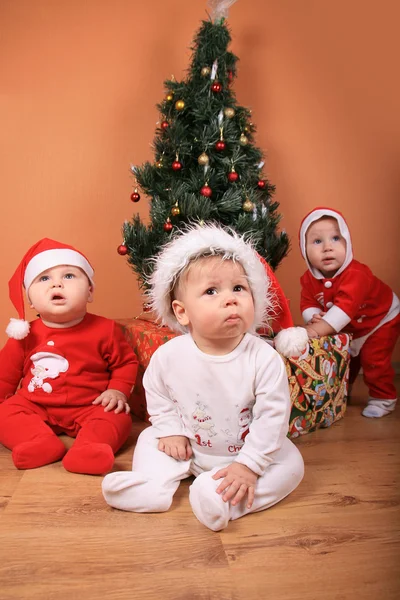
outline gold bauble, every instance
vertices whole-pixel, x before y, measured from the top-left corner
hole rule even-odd
[[[176,100],[175,106],[176,110],[180,111],[184,109],[185,105],[185,102],[182,100],[178,100],[177,102]]]
[[[173,100],[174,96],[172,92],[171,92],[167,94],[166,99],[167,101],[171,102]]]
[[[204,166],[208,165],[209,163],[209,159],[208,155],[204,152],[198,156],[198,164]]]
[[[201,75],[204,77],[208,77],[206,76],[210,75],[211,71],[210,67],[206,66],[201,69]]]
[[[240,144],[243,146],[247,145],[249,140],[248,139],[243,133],[242,133],[239,140]]]
[[[243,210],[246,212],[252,212],[254,208],[254,204],[248,199],[246,199],[242,206]]]
[[[230,107],[226,107],[224,110],[224,113],[225,117],[229,118],[233,118],[235,114],[235,110],[234,109]]]
[[[173,207],[172,207],[171,211],[171,215],[174,216],[178,216],[180,213],[180,209],[178,205],[178,203],[177,201]]]
[[[158,169],[162,168],[163,165],[162,160],[158,160],[155,164]]]

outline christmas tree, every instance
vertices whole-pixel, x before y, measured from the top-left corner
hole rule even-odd
[[[150,223],[146,226],[137,214],[123,226],[123,243],[118,249],[119,254],[128,255],[128,261],[138,276],[140,287],[146,287],[146,279],[152,271],[152,260],[164,243],[188,224],[213,222],[232,229],[251,238],[259,254],[275,269],[288,252],[289,241],[286,233],[276,230],[281,217],[277,212],[279,204],[272,200],[274,188],[263,174],[263,154],[254,144],[255,126],[251,121],[251,111],[237,103],[232,84],[237,74],[237,57],[227,49],[231,38],[225,19],[227,7],[236,0],[212,0],[213,10],[210,20],[204,21],[194,39],[191,62],[187,76],[183,81],[165,80],[166,95],[159,105],[160,119],[154,142],[154,162],[131,167],[136,182],[130,199],[137,203],[140,199],[139,187],[150,199]]]

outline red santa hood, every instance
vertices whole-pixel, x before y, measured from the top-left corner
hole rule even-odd
[[[324,207],[317,207],[305,216],[301,224],[299,234],[299,240],[301,252],[306,263],[313,276],[318,279],[324,279],[323,275],[319,270],[312,267],[308,260],[306,252],[306,233],[311,224],[322,217],[327,216],[334,218],[338,223],[340,232],[346,242],[346,257],[342,266],[334,276],[335,277],[343,272],[353,259],[352,243],[350,233],[346,221],[341,213],[332,209]]]

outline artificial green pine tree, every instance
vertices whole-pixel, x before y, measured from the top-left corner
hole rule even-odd
[[[131,167],[138,185],[150,198],[150,223],[146,226],[137,214],[123,226],[124,243],[119,249],[120,254],[128,254],[128,260],[137,274],[140,285],[146,287],[146,279],[152,270],[152,258],[157,255],[162,245],[189,223],[214,222],[251,237],[259,254],[275,269],[289,250],[289,241],[286,233],[276,231],[281,216],[277,213],[278,202],[270,200],[275,189],[262,173],[262,153],[254,144],[255,127],[250,118],[250,111],[237,103],[233,88],[238,58],[227,49],[231,39],[224,17],[203,22],[195,37],[191,62],[187,78],[179,82],[173,78],[165,82],[166,96],[158,106],[161,115],[154,142],[155,158],[154,163],[147,162],[139,167]],[[130,198],[135,202],[141,198],[136,188]]]

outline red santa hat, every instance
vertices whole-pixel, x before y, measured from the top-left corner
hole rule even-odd
[[[11,318],[8,326],[6,332],[8,336],[19,340],[24,338],[28,335],[30,327],[28,322],[25,321],[23,288],[28,292],[30,286],[36,277],[48,269],[62,265],[76,266],[84,271],[93,286],[94,284],[93,279],[94,271],[86,257],[80,252],[71,246],[46,238],[44,238],[32,246],[26,253],[9,282],[9,296],[18,313],[19,319]]]
[[[232,230],[228,231],[214,224],[189,226],[187,230],[181,233],[165,246],[155,260],[155,268],[149,280],[150,288],[148,293],[149,303],[161,323],[179,332],[186,332],[186,328],[180,326],[176,319],[172,309],[171,293],[176,282],[181,274],[192,261],[203,256],[220,256],[224,259],[232,259],[238,261],[242,266],[247,277],[253,295],[255,316],[252,330],[264,325],[267,320],[269,311],[273,309],[273,293],[265,268],[251,242],[247,241]]]

